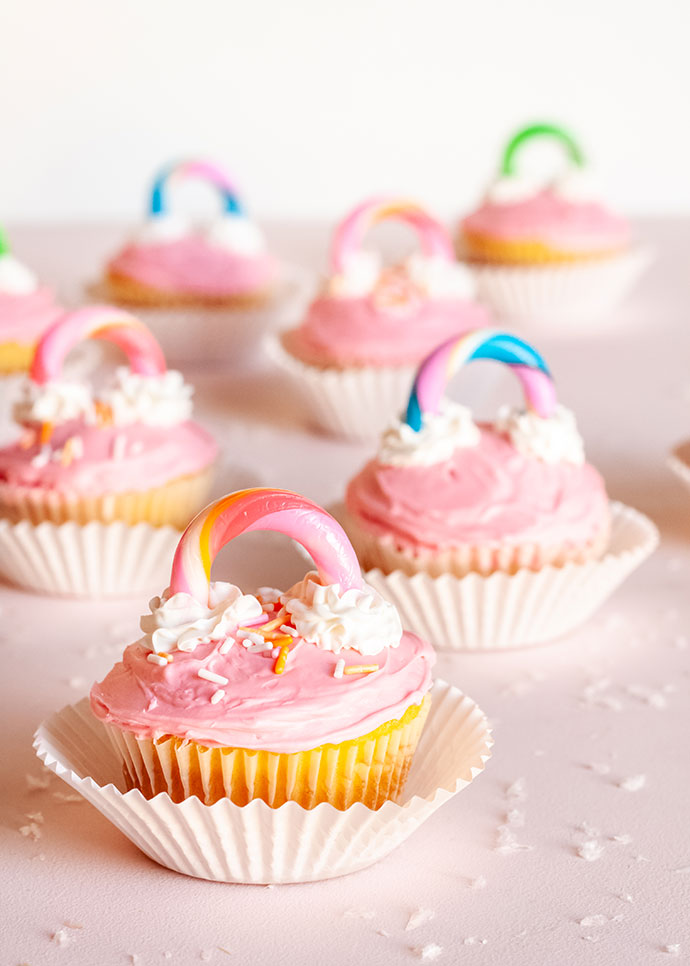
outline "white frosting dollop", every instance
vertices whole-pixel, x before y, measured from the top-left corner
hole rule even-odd
[[[602,193],[596,177],[588,170],[576,167],[572,167],[552,183],[552,192],[564,200],[575,202],[596,202],[601,199]]]
[[[154,245],[162,243],[176,241],[186,237],[192,233],[192,227],[189,220],[178,214],[170,213],[150,216],[140,228],[137,234],[137,243],[145,245]]]
[[[366,296],[374,290],[382,270],[382,262],[379,254],[373,251],[362,249],[350,253],[346,258],[342,273],[334,275],[328,280],[327,291],[331,296],[345,298],[354,298]]]
[[[228,214],[211,222],[208,226],[205,233],[208,241],[215,245],[236,253],[249,256],[261,254],[266,248],[265,238],[261,230],[254,222],[243,216],[234,214]]]
[[[337,653],[344,648],[351,648],[364,655],[374,655],[389,647],[398,647],[403,631],[398,611],[372,588],[367,586],[361,589],[352,588],[342,593],[338,584],[322,585],[316,573],[310,573],[284,596],[283,601],[299,636],[325,650]]]
[[[57,424],[81,417],[91,418],[94,410],[91,388],[83,383],[63,381],[55,381],[40,385],[26,378],[21,385],[19,397],[13,406],[13,417],[17,423],[50,423]]]
[[[146,649],[157,653],[177,650],[192,652],[202,640],[214,641],[226,638],[238,627],[263,615],[262,607],[256,596],[243,594],[239,588],[226,582],[214,582],[210,584],[209,607],[205,606],[188,593],[179,593],[169,596],[169,589],[160,597],[154,597],[149,603],[151,613],[140,618],[140,626],[145,636],[139,641]]]
[[[525,455],[529,455],[548,463],[566,462],[581,466],[585,461],[583,441],[578,431],[574,414],[565,407],[558,405],[552,417],[544,418],[533,412],[505,406],[500,410],[495,425],[496,430],[507,434],[518,451]]]
[[[7,252],[0,256],[0,292],[13,295],[23,295],[35,292],[38,287],[37,276],[11,253]]]
[[[416,253],[409,256],[405,261],[405,268],[412,281],[430,297],[441,298],[448,298],[471,299],[475,293],[475,286],[472,274],[466,266],[438,256],[428,256],[421,253]]]
[[[534,197],[539,193],[543,185],[537,177],[524,174],[514,174],[510,175],[499,175],[488,188],[486,192],[486,200],[492,204],[503,205],[513,204],[528,200]]]
[[[193,387],[185,382],[181,373],[176,370],[168,370],[159,376],[144,376],[136,374],[126,367],[120,367],[115,371],[114,385],[104,390],[100,396],[100,400],[111,407],[114,425],[122,425],[137,422],[155,426],[171,426],[176,425],[190,418],[192,413],[192,403]]]
[[[474,422],[469,408],[444,399],[441,404],[438,413],[423,413],[422,426],[418,432],[402,421],[398,422],[385,431],[382,437],[377,457],[381,464],[397,466],[432,465],[443,462],[451,458],[456,449],[476,446],[480,438],[480,430]]]

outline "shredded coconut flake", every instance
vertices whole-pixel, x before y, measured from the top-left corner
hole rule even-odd
[[[355,908],[346,909],[343,915],[346,918],[359,918],[367,920],[372,920],[375,916],[375,912],[369,909]]]
[[[421,947],[415,947],[414,951],[419,958],[425,961],[436,961],[442,954],[444,948],[435,943],[429,943]]]
[[[471,881],[471,886],[472,890],[477,891],[486,888],[487,884],[486,878],[482,875],[477,877]]]
[[[413,930],[435,918],[435,912],[433,909],[425,908],[420,908],[411,914],[405,927],[406,931]]]
[[[606,924],[609,920],[607,916],[602,914],[595,914],[583,918],[578,924],[582,927],[591,927]]]
[[[31,792],[44,790],[48,788],[50,780],[50,776],[48,774],[40,776],[34,776],[27,773],[25,776],[27,791]]]
[[[622,779],[618,784],[621,789],[631,792],[635,792],[641,790],[646,784],[646,775],[642,774],[639,774]]]
[[[586,861],[591,862],[598,860],[602,856],[604,849],[603,845],[596,839],[592,839],[586,841],[579,846],[577,850],[577,855]]]

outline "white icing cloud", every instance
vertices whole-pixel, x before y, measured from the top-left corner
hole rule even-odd
[[[0,292],[15,295],[29,294],[35,291],[38,287],[37,279],[34,273],[11,253],[5,253],[0,256]]]
[[[479,442],[480,432],[473,420],[470,410],[463,406],[444,399],[437,414],[423,413],[421,430],[416,431],[402,421],[395,424],[383,434],[377,457],[379,462],[387,465],[400,466],[431,465],[443,462],[451,458],[456,449],[475,446]]]
[[[578,431],[574,414],[566,408],[559,405],[551,418],[542,418],[534,412],[509,407],[505,407],[500,411],[494,427],[500,432],[506,433],[517,450],[525,455],[529,455],[548,463],[566,462],[581,466],[585,459],[583,441]]]
[[[126,367],[119,367],[116,371],[113,386],[104,390],[100,397],[102,401],[111,407],[115,425],[124,425],[137,422],[158,426],[173,426],[190,418],[192,413],[192,403],[193,387],[186,383],[181,373],[175,370],[169,370],[158,376],[144,376],[133,373]]]

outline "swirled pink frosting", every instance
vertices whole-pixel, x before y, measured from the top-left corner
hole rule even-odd
[[[0,344],[7,342],[15,342],[21,344],[32,344],[59,316],[63,311],[55,301],[52,289],[40,288],[28,294],[13,294],[0,291]]]
[[[600,203],[567,200],[547,188],[530,198],[512,203],[499,204],[485,201],[480,208],[465,218],[461,223],[463,231],[468,234],[507,241],[525,241],[540,242],[556,249],[584,252],[591,248],[595,250],[611,250],[625,247],[631,242],[631,228],[628,220],[612,212]]]
[[[378,305],[371,296],[344,298],[323,295],[312,303],[302,324],[286,336],[287,348],[304,361],[318,365],[396,365],[413,364],[424,358],[435,346],[451,337],[490,323],[489,314],[483,306],[468,300],[452,298],[421,299],[402,309],[388,309]]]
[[[173,241],[144,244],[130,243],[109,262],[107,268],[109,273],[128,278],[150,288],[164,292],[212,298],[244,295],[267,288],[276,280],[278,269],[277,261],[269,254],[244,255],[211,243],[201,235],[192,235]]]
[[[200,471],[211,464],[217,456],[217,446],[210,434],[195,422],[187,421],[171,427],[149,426],[141,423],[103,428],[85,424],[82,420],[73,420],[55,427],[49,446],[51,458],[45,463],[39,456],[40,448],[37,442],[25,449],[18,441],[0,449],[0,485],[34,487],[87,495],[145,489],[163,484],[177,478]],[[60,460],[60,451],[71,436],[81,440],[84,455],[64,465]]]
[[[589,464],[547,463],[517,451],[506,436],[483,424],[478,445],[456,450],[450,460],[427,466],[391,466],[372,459],[348,485],[346,496],[347,509],[366,530],[378,536],[391,536],[399,548],[412,551],[447,549],[464,545],[531,543],[546,546],[581,544],[598,537],[607,526],[609,510],[604,483],[598,472]]]
[[[312,749],[326,743],[336,743],[367,734],[385,722],[401,717],[409,706],[420,703],[431,685],[431,668],[435,660],[432,646],[409,632],[404,634],[399,647],[386,649],[372,659],[381,666],[375,673],[334,678],[333,673],[338,658],[344,658],[347,665],[364,663],[361,653],[344,649],[339,655],[305,642],[290,657],[283,675],[273,673],[275,659],[248,651],[236,642],[225,655],[220,653],[221,642],[199,644],[192,653],[175,651],[172,663],[162,668],[147,661],[147,649],[137,641],[125,650],[123,658],[91,692],[91,706],[96,717],[139,736],[153,738],[169,734],[210,746],[249,748],[288,753]],[[222,700],[213,705],[210,698],[221,686],[198,677],[199,668],[206,668],[228,679]]]

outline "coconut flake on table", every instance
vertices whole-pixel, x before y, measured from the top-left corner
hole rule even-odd
[[[621,779],[618,783],[618,787],[626,791],[635,792],[640,790],[645,787],[647,779],[645,774],[638,774]]]
[[[411,913],[405,927],[405,931],[410,931],[419,927],[434,919],[436,914],[433,909],[425,908],[418,908],[415,912]]]
[[[598,860],[604,852],[604,846],[596,839],[589,839],[582,843],[577,849],[577,855],[586,861],[591,862]]]

